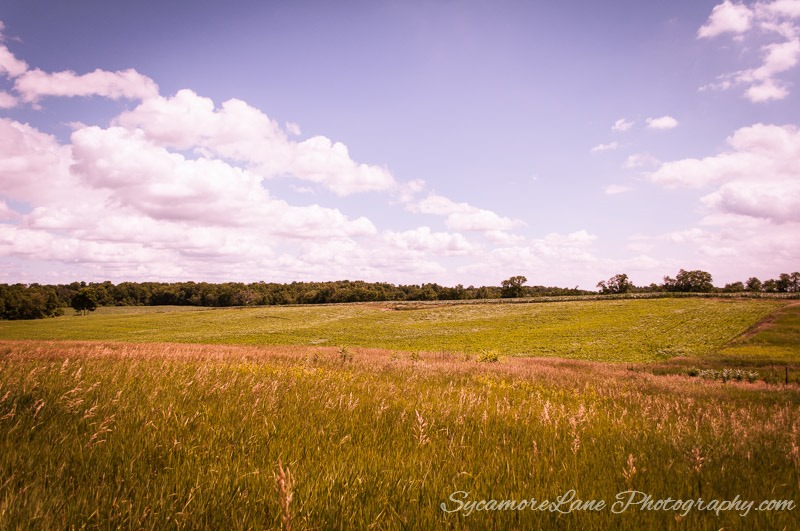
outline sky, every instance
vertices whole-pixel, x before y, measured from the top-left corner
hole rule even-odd
[[[597,282],[625,272],[636,285],[658,283],[682,269],[709,271],[718,286],[756,276],[763,280],[800,269],[800,0],[647,2],[627,0],[593,1],[438,0],[418,1],[208,1],[0,0],[0,282],[147,281],[273,282],[347,280],[496,286],[511,275],[525,275],[529,284],[594,289]]]

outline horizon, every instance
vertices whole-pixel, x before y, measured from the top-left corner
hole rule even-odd
[[[624,272],[637,287],[657,283],[683,269],[709,271],[719,286],[756,277],[764,281],[800,269],[800,132],[797,113],[800,82],[800,1],[639,3],[633,2],[546,4],[513,2],[357,2],[335,5],[307,0],[286,5],[245,1],[224,9],[211,2],[64,5],[53,0],[38,0],[4,6],[0,19],[0,283],[68,284],[76,276],[91,282],[323,282],[354,278],[398,285],[495,286],[510,276],[525,275],[529,285],[595,288],[597,283]]]

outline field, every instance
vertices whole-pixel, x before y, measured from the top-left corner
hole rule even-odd
[[[223,344],[351,346],[407,351],[455,352],[475,355],[490,349],[507,356],[550,357],[618,362],[646,362],[670,359],[676,356],[702,357],[715,351],[775,310],[787,305],[786,301],[774,300],[667,299],[599,301],[595,300],[528,304],[340,305],[218,309],[178,308],[104,308],[88,316],[67,316],[45,320],[0,322],[0,339],[81,340]]]
[[[800,517],[800,385],[796,384],[800,347],[800,307],[784,301],[757,300],[661,299],[502,305],[444,305],[402,309],[373,305],[238,309],[103,309],[89,316],[0,324],[0,529],[124,528],[249,529],[498,529],[521,528],[612,529],[797,529]],[[547,510],[489,510],[475,501],[530,500],[550,500]],[[699,509],[696,499],[740,502],[735,508]],[[655,501],[681,498],[666,509]],[[734,370],[759,376],[737,378]],[[649,510],[640,498],[652,495]]]

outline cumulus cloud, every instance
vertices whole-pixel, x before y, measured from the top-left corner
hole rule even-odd
[[[619,118],[621,119],[616,120],[612,127],[612,131],[623,132],[627,131],[633,127],[634,123],[633,121],[629,121],[624,118]]]
[[[352,219],[335,209],[314,205],[298,207],[272,197],[262,185],[262,178],[219,160],[187,159],[147,140],[142,132],[119,128],[81,127],[73,133],[70,145],[62,145],[52,136],[9,119],[0,119],[0,170],[5,198],[31,206],[28,213],[15,212],[4,199],[0,214],[17,225],[3,226],[0,255],[98,265],[107,277],[118,268],[121,275],[152,274],[151,278],[162,278],[166,271],[197,271],[210,263],[253,262],[272,256],[274,246],[293,242],[324,241],[355,237],[373,237],[378,233],[371,221],[363,217]]]
[[[22,74],[27,71],[28,67],[27,63],[15,57],[13,53],[4,45],[2,44],[5,40],[4,32],[5,28],[4,23],[0,20],[0,76],[14,78]]]
[[[81,96],[86,97],[96,95],[112,99],[144,99],[156,96],[158,92],[158,88],[154,81],[132,69],[121,71],[111,72],[98,69],[87,74],[79,75],[71,71],[48,73],[38,69],[26,71],[17,77],[14,84],[14,88],[26,102],[37,102],[43,97],[51,96],[70,97]]]
[[[7,109],[15,107],[18,103],[16,98],[12,95],[4,91],[0,91],[0,109]]]
[[[607,144],[598,144],[589,150],[593,153],[616,150],[619,146],[619,142],[614,141]]]
[[[410,206],[411,210],[415,212],[445,216],[445,224],[450,230],[483,232],[496,231],[507,231],[523,225],[522,221],[501,216],[492,211],[476,207],[464,202],[457,203],[445,197],[435,194],[429,194],[426,198]]]
[[[141,131],[131,131],[118,127],[107,128],[89,127],[73,132],[72,145],[75,162],[71,170],[92,188],[106,190],[113,201],[124,207],[130,207],[154,219],[196,222],[211,226],[261,226],[263,231],[291,237],[327,237],[375,234],[375,227],[366,218],[349,221],[337,210],[314,205],[307,207],[291,207],[283,201],[272,199],[257,175],[219,160],[201,158],[193,161],[150,142]]]
[[[698,38],[708,38],[717,36],[724,33],[741,33],[750,29],[753,17],[753,13],[748,6],[741,4],[733,3],[728,0],[726,0],[713,8],[706,23],[698,30],[697,34]]]
[[[395,189],[397,184],[387,168],[355,162],[350,156],[347,146],[323,136],[315,136],[300,142],[291,141],[277,123],[260,110],[238,99],[230,99],[217,108],[212,100],[198,95],[189,89],[179,90],[173,97],[158,97],[145,100],[138,107],[119,116],[114,123],[128,129],[141,129],[148,138],[159,144],[179,149],[202,148],[222,157],[246,163],[249,170],[269,178],[290,175],[302,180],[320,184],[342,196],[357,193]]]
[[[0,75],[8,77],[15,78],[21,75],[27,71],[28,67],[27,63],[16,58],[5,45],[0,45]]]
[[[776,77],[794,68],[800,61],[800,28],[796,21],[800,16],[800,4],[795,0],[777,0],[770,2],[758,2],[752,8],[742,4],[734,4],[726,0],[721,4],[715,6],[707,23],[698,32],[698,38],[707,38],[716,37],[725,33],[734,33],[740,38],[751,35],[758,35],[774,41],[760,46],[762,58],[760,66],[723,74],[714,82],[701,86],[699,90],[726,90],[736,86],[745,86],[744,95],[751,101],[756,103],[783,99],[789,95],[788,85]]]
[[[715,192],[704,197],[703,203],[715,210],[742,215],[772,220],[779,223],[786,222],[800,222],[800,181],[776,182],[769,182],[765,183],[748,181],[735,181],[723,185]]]
[[[394,247],[410,251],[431,252],[438,255],[443,254],[447,255],[464,254],[476,248],[462,235],[457,233],[437,232],[432,232],[428,226],[423,226],[416,229],[402,232],[387,231],[383,236],[385,241]]]
[[[661,162],[655,157],[646,153],[637,153],[628,156],[623,164],[623,168],[630,169],[645,168],[654,166],[659,164]]]
[[[27,124],[23,124],[7,118],[0,118],[0,177],[2,181],[2,194],[9,198],[28,203],[43,204],[51,204],[78,199],[81,194],[73,192],[77,185],[76,179],[70,174],[71,154],[69,147],[60,145],[54,136],[41,132]]]
[[[661,117],[655,118],[647,118],[646,123],[647,121],[648,126],[647,127],[651,129],[664,130],[672,129],[678,126],[678,121],[670,115],[666,115]]]
[[[701,159],[686,159],[665,163],[649,176],[652,181],[667,187],[687,187],[698,188],[716,185],[717,189],[703,198],[703,204],[715,212],[765,219],[777,223],[800,220],[800,151],[800,131],[793,125],[781,126],[758,124],[738,130],[726,140],[729,150],[719,154]]]

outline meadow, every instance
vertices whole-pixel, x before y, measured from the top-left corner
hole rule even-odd
[[[782,300],[660,299],[644,301],[583,301],[529,305],[436,305],[402,309],[373,305],[210,310],[163,308],[105,309],[89,316],[0,324],[0,529],[369,529],[797,529],[800,510],[800,384],[792,383],[709,378],[690,374],[690,368],[798,369],[800,309]],[[517,500],[551,501],[545,510],[478,510],[467,502]],[[736,508],[699,509],[697,500],[740,500]],[[623,502],[651,495],[651,506]],[[760,502],[773,500],[780,506],[758,510]],[[680,498],[667,509],[653,502]]]
[[[530,304],[345,304],[337,305],[208,309],[189,307],[122,307],[102,308],[87,316],[74,315],[31,321],[0,321],[0,339],[81,340],[223,344],[347,346],[407,351],[454,352],[476,355],[489,349],[506,356],[551,357],[617,362],[647,362],[671,359],[676,356],[704,357],[717,350],[771,313],[791,303],[781,300],[663,298],[659,299],[584,300]]]

